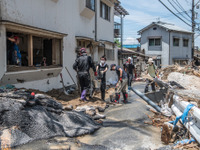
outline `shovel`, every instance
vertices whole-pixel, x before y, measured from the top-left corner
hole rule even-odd
[[[74,84],[73,86],[76,90],[77,88],[77,86],[72,76],[66,66],[65,68],[68,73]]]
[[[63,91],[65,95],[69,95],[68,91],[66,91],[64,84],[62,73],[60,73],[61,80],[63,87]]]

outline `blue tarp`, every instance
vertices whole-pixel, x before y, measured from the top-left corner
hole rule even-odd
[[[135,48],[140,47],[140,44],[135,44],[131,45],[123,45],[124,48]]]
[[[176,117],[175,121],[170,121],[169,123],[173,124],[175,126],[180,119],[181,119],[183,124],[187,122],[187,117],[190,110],[194,105],[193,104],[189,104],[185,109],[182,115],[177,117]]]

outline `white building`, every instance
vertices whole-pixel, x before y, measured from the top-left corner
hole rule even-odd
[[[183,64],[184,60],[186,62],[190,60],[191,60],[192,54],[192,37],[193,33],[191,32],[176,26],[175,25],[162,22],[154,22],[137,32],[141,35],[141,43],[140,41],[141,46],[141,50],[145,50],[145,55],[152,57],[155,61],[156,65],[162,65],[162,67],[166,67],[167,65],[171,65],[176,63]]]
[[[38,89],[43,91],[47,91],[53,89],[61,88],[60,78],[59,73],[62,72],[63,74],[65,86],[73,84],[72,80],[65,69],[66,66],[73,77],[76,81],[76,73],[73,69],[72,66],[77,56],[76,50],[81,47],[86,47],[88,52],[93,58],[96,63],[105,52],[108,59],[108,64],[114,63],[118,63],[118,54],[114,44],[114,4],[120,2],[117,0],[0,0],[0,16],[1,20],[0,29],[0,78],[1,80],[0,85],[13,84],[20,89],[22,87],[27,88]],[[22,56],[22,67],[10,66],[7,57],[7,41],[6,37],[10,34],[13,34],[19,36],[21,41],[19,45]],[[39,65],[44,57],[46,57],[47,67],[40,67]],[[109,70],[107,74],[107,80],[113,74]]]

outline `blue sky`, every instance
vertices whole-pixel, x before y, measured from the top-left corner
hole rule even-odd
[[[172,23],[185,29],[190,30],[191,30],[191,27],[190,27],[177,18],[171,13],[157,0],[119,0],[121,1],[121,5],[128,11],[130,15],[126,16],[124,19],[124,44],[133,44],[137,43],[136,37],[137,39],[139,36],[136,32],[148,25],[152,22],[158,21],[159,20],[165,22]],[[180,7],[176,6],[174,2],[178,1],[189,15],[191,15],[191,0],[168,0],[171,2],[178,8]],[[170,4],[167,0],[162,0],[164,3],[176,13],[178,13]],[[197,37],[195,41],[196,42],[195,46],[196,45],[200,47],[200,37]],[[185,13],[180,13],[184,15],[186,21],[189,22],[189,18],[186,17],[189,17],[183,14]],[[119,22],[119,17],[115,17],[115,21]],[[200,13],[200,9],[196,9],[197,12]],[[182,12],[182,9],[178,11]]]

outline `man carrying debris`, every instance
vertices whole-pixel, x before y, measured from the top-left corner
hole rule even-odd
[[[90,88],[90,83],[91,85],[89,70],[91,67],[93,70],[96,77],[97,75],[97,74],[95,66],[91,57],[86,55],[88,54],[87,53],[85,48],[81,48],[80,51],[80,57],[76,59],[74,64],[73,65],[73,69],[77,71],[78,73],[78,77],[80,82],[81,90],[81,100],[86,101],[87,101],[86,96],[87,92]]]
[[[104,56],[102,56],[100,60],[100,63],[97,65],[96,70],[97,71],[99,76],[98,77],[101,81],[101,87],[100,85],[101,94],[101,98],[104,102],[105,100],[105,96],[106,82],[106,73],[108,69],[108,65],[106,63],[106,57]]]
[[[112,71],[116,71],[116,72],[118,76],[118,82],[116,86],[115,93],[115,102],[118,102],[119,103],[120,96],[120,92],[124,93],[123,94],[123,98],[124,98],[123,102],[126,103],[128,102],[127,97],[128,99],[128,95],[126,91],[127,83],[127,75],[125,71],[120,66],[116,66],[116,64],[111,64],[110,69]]]
[[[134,64],[131,62],[132,58],[130,57],[128,57],[128,61],[124,64],[124,67],[128,77],[128,90],[132,89],[131,88],[131,86],[133,79],[133,70],[135,74],[135,78],[136,76],[136,70]]]
[[[155,67],[154,62],[152,58],[149,58],[148,63],[149,64],[147,68],[147,74],[149,74],[152,79],[152,80],[147,79],[147,83],[145,87],[145,91],[144,92],[146,93],[150,90],[148,88],[151,83],[152,92],[153,91],[157,90],[155,88],[155,82],[153,81],[156,76],[156,65]]]

